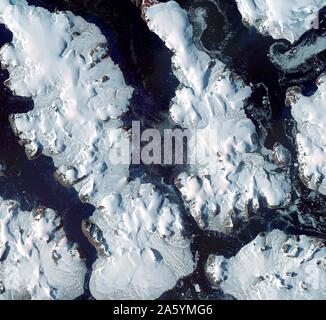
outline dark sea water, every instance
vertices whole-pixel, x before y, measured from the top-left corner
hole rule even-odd
[[[180,5],[187,10],[195,31],[194,40],[198,48],[223,61],[230,68],[243,77],[246,82],[254,84],[254,94],[246,109],[248,115],[259,128],[259,132],[267,147],[271,148],[275,142],[280,142],[292,152],[292,165],[296,160],[296,151],[292,140],[294,127],[289,110],[284,103],[286,89],[294,83],[303,85],[306,95],[312,94],[315,90],[314,81],[318,75],[313,67],[298,76],[284,74],[273,65],[268,56],[270,46],[277,42],[270,37],[264,37],[251,28],[247,28],[242,24],[241,17],[233,0],[179,0]],[[111,58],[121,67],[127,83],[135,88],[135,94],[132,101],[131,112],[124,120],[127,125],[133,120],[142,120],[143,128],[171,125],[166,123],[170,101],[173,96],[178,83],[171,70],[171,53],[157,36],[149,31],[137,8],[128,0],[28,0],[30,4],[42,6],[50,10],[70,10],[99,26],[103,33],[108,39]],[[1,84],[8,76],[7,71],[1,71],[0,79],[0,160],[6,164],[5,176],[0,177],[0,195],[6,199],[18,199],[24,209],[29,210],[39,204],[55,209],[63,215],[65,229],[69,237],[78,243],[86,256],[89,272],[96,257],[96,251],[83,236],[80,229],[81,221],[88,218],[94,210],[93,206],[82,203],[73,189],[64,188],[53,178],[54,166],[52,160],[43,156],[33,161],[29,161],[11,130],[8,119],[8,114],[25,112],[33,108],[32,100],[12,97],[11,92]],[[245,224],[239,223],[234,234],[230,236],[199,230],[181,201],[180,195],[172,184],[173,178],[182,168],[132,166],[131,176],[156,183],[174,201],[179,202],[189,226],[187,232],[193,239],[192,250],[194,255],[198,260],[198,267],[194,274],[179,281],[175,288],[162,295],[162,299],[174,298],[183,299],[216,299],[229,298],[210,286],[204,274],[204,265],[209,254],[216,253],[231,257],[245,244],[252,240],[260,232],[278,228],[290,233],[316,235],[326,239],[326,228],[322,224],[315,227],[302,225],[298,219],[298,212],[292,212],[285,215],[276,210],[262,210],[258,216],[254,216]],[[302,214],[313,215],[317,218],[322,215],[326,204],[324,197],[318,196],[311,201],[309,193],[297,178],[297,169],[293,166],[292,172],[294,189],[299,191],[300,197],[294,191],[293,198],[297,201]],[[0,45],[11,41],[11,34],[0,24]],[[198,18],[198,9],[205,9],[207,29],[202,30]],[[262,101],[267,94],[270,104],[262,108]],[[87,289],[82,299],[92,298]],[[315,59],[323,61],[324,57],[323,53]],[[201,291],[196,293],[195,284],[200,286]],[[302,38],[313,36],[310,32]],[[88,286],[88,276],[84,285]],[[288,42],[282,41],[285,45],[290,46]],[[160,180],[164,177],[164,185]]]

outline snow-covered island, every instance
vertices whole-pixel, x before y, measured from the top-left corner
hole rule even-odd
[[[312,96],[308,97],[303,95],[300,87],[294,87],[289,89],[287,93],[287,104],[291,105],[292,115],[297,124],[297,131],[296,138],[298,155],[298,159],[300,167],[300,176],[304,184],[311,189],[317,191],[326,196],[326,182],[325,178],[326,172],[326,130],[325,126],[326,120],[326,76],[322,75],[317,81],[318,89]]]
[[[296,41],[307,31],[313,28],[318,28],[319,24],[318,16],[319,10],[326,6],[325,0],[290,0],[286,1],[282,0],[236,0],[240,12],[245,23],[258,29],[261,33],[270,35],[276,39],[286,39],[292,43]]]
[[[142,184],[137,180],[127,185],[123,193],[107,195],[103,200],[101,207],[94,214],[90,220],[84,223],[83,230],[98,250],[99,256],[93,267],[94,271],[90,281],[90,289],[95,298],[102,299],[154,299],[175,285],[178,279],[193,272],[194,268],[194,263],[189,247],[189,240],[184,239],[182,235],[184,227],[179,207],[171,202],[153,184]]]
[[[97,210],[90,221],[84,221],[83,231],[99,251],[99,259],[94,263],[90,286],[92,295],[99,299],[154,299],[173,287],[178,279],[191,273],[194,269],[194,263],[190,248],[190,240],[184,239],[182,218],[177,205],[171,203],[151,184],[142,185],[139,181],[129,181],[129,165],[115,165],[109,155],[111,150],[118,150],[122,143],[130,142],[130,133],[124,129],[120,117],[128,111],[133,89],[125,83],[123,75],[118,66],[110,58],[107,46],[107,40],[96,26],[69,12],[52,13],[45,9],[28,5],[25,0],[12,1],[0,0],[0,21],[13,33],[13,41],[1,49],[1,65],[9,71],[10,77],[6,83],[16,96],[29,97],[34,101],[34,109],[26,114],[16,114],[11,117],[12,128],[31,159],[42,153],[52,158],[57,169],[56,177],[65,185],[73,186],[79,193],[81,200],[95,206]]]
[[[215,59],[211,59],[207,54],[197,49],[192,41],[193,31],[186,12],[174,0],[166,3],[159,3],[144,8],[146,20],[150,29],[154,31],[174,54],[172,58],[173,70],[180,83],[171,104],[170,113],[171,120],[183,127],[193,131],[189,149],[197,152],[191,156],[196,158],[189,172],[185,172],[176,178],[176,185],[180,191],[191,213],[201,228],[226,232],[232,231],[234,219],[246,219],[249,210],[257,211],[264,204],[270,207],[279,207],[288,205],[291,190],[286,167],[273,160],[273,152],[264,148],[263,143],[259,141],[255,126],[245,113],[244,107],[246,100],[251,94],[251,88],[244,83],[241,78],[229,71],[223,63]]]
[[[228,259],[222,256],[210,256],[207,263],[206,270],[208,277],[212,283],[222,289],[225,294],[231,295],[237,299],[244,300],[292,300],[313,299],[324,300],[326,296],[326,252],[325,241],[319,239],[306,236],[300,236],[288,235],[278,229],[268,233],[259,235],[251,242],[242,248],[235,256]]]
[[[84,293],[84,282],[87,269],[76,245],[68,240],[63,229],[61,218],[53,210],[41,207],[37,208],[32,212],[26,212],[21,210],[17,202],[0,198],[0,300],[41,299],[47,300],[52,299],[68,300],[77,298]]]

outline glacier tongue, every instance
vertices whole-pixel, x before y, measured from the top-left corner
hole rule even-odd
[[[318,299],[323,300],[326,296],[326,252],[325,243],[323,240],[306,236],[298,236],[288,235],[279,230],[275,230],[266,234],[259,235],[251,242],[242,248],[235,256],[228,259],[222,256],[210,256],[207,263],[206,270],[208,277],[212,283],[221,288],[225,294],[229,294],[240,300],[287,300]]]
[[[68,241],[62,227],[62,221],[53,210],[45,208],[38,208],[31,212],[23,212],[16,201],[0,199],[0,300],[16,299],[74,299],[84,293],[84,282],[87,269],[85,263],[81,258],[76,245]]]
[[[122,73],[109,56],[106,39],[96,26],[69,12],[51,13],[44,9],[28,5],[24,0],[11,1],[0,0],[0,20],[13,34],[13,42],[1,48],[1,63],[10,73],[7,84],[15,94],[33,98],[34,109],[26,114],[16,114],[11,116],[12,127],[24,146],[29,157],[33,158],[42,153],[52,158],[57,169],[56,176],[65,185],[72,185],[79,193],[81,199],[97,207],[92,219],[83,223],[83,230],[90,241],[98,249],[99,259],[94,263],[90,286],[91,292],[97,299],[130,298],[157,298],[167,290],[172,288],[178,279],[191,273],[194,269],[194,263],[190,248],[190,240],[183,237],[183,227],[181,214],[177,206],[171,202],[151,184],[142,185],[138,180],[130,182],[128,161],[118,165],[113,162],[109,151],[117,151],[124,142],[130,145],[130,132],[126,131],[120,118],[129,108],[129,102],[134,90],[125,83]]]
[[[296,41],[307,31],[313,28],[318,28],[318,16],[319,10],[326,6],[326,0],[292,0],[288,1],[278,0],[236,0],[240,12],[245,22],[257,28],[261,33],[270,35],[276,39],[286,39],[292,43]]]
[[[144,9],[146,20],[150,29],[160,37],[174,54],[172,60],[174,72],[180,83],[175,96],[172,100],[170,114],[172,120],[183,127],[191,129],[193,134],[189,144],[192,151],[190,158],[195,159],[190,166],[189,172],[185,172],[176,178],[176,185],[181,192],[187,206],[201,228],[226,232],[232,231],[234,218],[246,219],[249,209],[256,211],[263,206],[275,207],[286,206],[289,201],[291,189],[287,169],[273,160],[273,155],[270,150],[266,150],[258,139],[256,128],[252,122],[246,115],[244,108],[246,99],[250,97],[252,90],[241,79],[228,70],[224,64],[218,60],[212,59],[205,53],[197,49],[192,41],[193,31],[186,12],[174,0],[166,3],[154,4]]]

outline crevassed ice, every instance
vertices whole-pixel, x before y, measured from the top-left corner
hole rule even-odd
[[[240,300],[308,300],[315,299],[324,300],[326,297],[326,252],[325,243],[323,240],[306,236],[298,236],[288,235],[279,230],[275,230],[266,234],[259,235],[251,242],[242,248],[235,256],[228,259],[222,256],[210,256],[207,263],[206,270],[208,277],[212,283],[220,287],[225,294],[229,294]]]
[[[286,39],[292,43],[296,41],[307,31],[313,28],[318,28],[319,24],[318,17],[319,10],[326,6],[326,0],[292,0],[288,1],[278,0],[236,0],[240,12],[244,21],[250,25],[255,26],[261,33],[270,35],[276,39]]]
[[[98,250],[100,259],[94,264],[90,287],[94,297],[99,299],[128,298],[156,298],[175,285],[177,279],[192,272],[195,267],[190,249],[190,240],[185,240],[182,233],[181,215],[176,205],[172,204],[159,192],[141,191],[154,189],[153,185],[141,185],[139,181],[129,181],[129,165],[113,165],[109,150],[119,150],[122,143],[130,142],[130,133],[124,130],[120,116],[127,112],[133,89],[126,84],[119,68],[109,57],[106,39],[95,25],[91,24],[69,12],[51,13],[44,9],[30,6],[23,0],[12,1],[0,0],[0,22],[4,23],[13,34],[13,42],[1,49],[1,62],[9,70],[10,78],[6,83],[17,95],[32,97],[35,109],[25,114],[13,115],[11,119],[12,125],[31,159],[41,152],[53,158],[55,166],[59,168],[56,175],[63,183],[75,187],[83,201],[93,204],[97,209],[90,222],[85,222],[83,228],[85,233]],[[143,280],[144,275],[150,275],[147,280]]]
[[[202,228],[223,231],[229,231],[233,226],[232,216],[236,214],[240,219],[246,217],[248,207],[252,207],[256,211],[264,200],[268,206],[275,207],[287,205],[290,195],[290,186],[286,170],[278,167],[272,160],[272,152],[265,149],[257,139],[257,135],[255,127],[251,120],[247,118],[244,108],[244,102],[251,94],[251,88],[245,85],[243,81],[226,69],[225,65],[216,59],[212,59],[205,53],[197,49],[192,40],[192,28],[186,12],[174,0],[166,3],[155,4],[145,10],[145,15],[150,29],[160,36],[167,46],[174,54],[172,60],[174,73],[180,82],[170,109],[170,114],[173,121],[183,127],[192,129],[193,135],[189,144],[189,149],[194,151],[197,157],[195,162],[190,166],[190,171],[182,174],[176,179],[176,184],[183,196],[192,214]],[[215,156],[207,161],[206,153],[212,154]],[[213,130],[213,140],[210,139]]]
[[[292,115],[297,124],[297,131],[296,138],[298,153],[298,159],[300,167],[300,175],[302,180],[306,186],[323,194],[326,195],[326,183],[325,179],[326,171],[326,130],[325,126],[326,120],[326,76],[322,75],[317,81],[318,89],[310,98],[302,95],[300,88],[291,88],[288,92],[288,100],[291,105]]]
[[[21,211],[18,202],[0,199],[0,300],[41,299],[73,299],[83,294],[85,276],[87,269],[84,261],[81,257],[75,244],[68,241],[62,227],[61,220],[53,210],[44,208],[38,208],[32,212]]]

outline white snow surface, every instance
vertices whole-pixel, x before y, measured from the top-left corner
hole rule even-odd
[[[119,187],[125,183],[125,177],[128,173],[128,166],[113,167],[108,156],[110,148],[119,144],[120,136],[127,135],[122,129],[118,129],[121,123],[118,117],[128,110],[128,103],[134,89],[127,86],[120,70],[108,56],[106,39],[95,25],[91,24],[69,12],[52,13],[42,8],[30,6],[23,0],[15,1],[13,5],[11,1],[0,0],[0,20],[13,34],[13,41],[1,49],[2,64],[9,70],[10,76],[8,83],[15,95],[31,97],[34,103],[33,111],[12,116],[11,121],[14,129],[26,149],[27,154],[32,158],[40,152],[53,158],[55,165],[58,169],[58,176],[68,184],[73,184],[83,198],[92,199],[93,203],[97,201],[97,195],[113,187]],[[109,134],[113,129],[115,134]],[[98,152],[99,148],[104,152]]]
[[[192,41],[193,31],[186,12],[174,0],[166,3],[155,4],[145,10],[146,20],[150,29],[156,33],[174,54],[172,58],[173,70],[180,83],[172,102],[170,111],[171,119],[182,127],[192,129],[193,135],[189,144],[193,153],[190,158],[195,158],[188,172],[181,174],[176,180],[176,185],[180,190],[190,210],[200,227],[225,232],[230,231],[233,226],[232,215],[237,211],[241,218],[246,217],[248,205],[252,206],[255,210],[259,208],[259,200],[264,199],[271,208],[286,205],[290,196],[290,186],[287,175],[286,170],[280,170],[276,173],[277,166],[272,159],[272,152],[264,148],[257,140],[257,135],[255,127],[251,120],[247,118],[244,108],[244,102],[251,94],[251,88],[226,68],[224,64],[217,60],[213,60],[204,52],[198,50]]]
[[[173,287],[178,279],[192,272],[194,265],[188,242],[182,237],[183,224],[178,206],[166,199],[162,193],[151,184],[140,184],[139,181],[135,181],[126,188],[123,194],[110,194],[103,200],[103,207],[96,212],[91,219],[102,231],[101,237],[95,232],[92,238],[100,239],[99,244],[102,248],[102,253],[94,265],[95,272],[91,275],[90,288],[93,295],[98,299],[112,298],[117,299],[134,299],[157,298],[164,292]]]
[[[7,84],[15,94],[33,98],[34,109],[26,114],[15,115],[11,117],[12,126],[32,159],[40,152],[51,157],[58,168],[57,177],[67,185],[73,185],[83,201],[93,204],[97,209],[92,218],[92,230],[84,230],[90,240],[98,249],[100,257],[94,264],[90,287],[92,295],[99,299],[127,298],[134,299],[154,299],[175,285],[178,278],[190,274],[194,269],[194,263],[190,248],[190,241],[182,236],[183,230],[181,215],[176,205],[172,204],[160,193],[152,193],[153,185],[143,185],[138,181],[129,181],[129,165],[114,165],[109,156],[109,150],[117,151],[122,143],[130,143],[130,133],[123,129],[120,116],[128,110],[133,89],[126,85],[120,68],[113,63],[108,54],[106,39],[95,25],[91,24],[69,12],[61,12],[51,13],[44,9],[28,5],[24,0],[11,1],[0,0],[0,22],[4,23],[13,34],[13,41],[1,50],[2,64],[9,70],[10,78]]]
[[[322,300],[326,299],[326,253],[325,242],[319,239],[306,236],[298,236],[288,235],[279,230],[275,230],[266,234],[262,234],[258,236],[251,242],[242,248],[237,255],[228,259],[222,256],[210,256],[207,263],[206,270],[209,280],[222,289],[225,294],[231,295],[237,299],[242,300],[310,300],[315,299]]]
[[[325,178],[326,172],[326,130],[325,126],[326,120],[326,75],[322,75],[317,81],[318,89],[312,96],[308,97],[304,96],[297,90],[291,100],[292,115],[297,123],[298,132],[296,136],[297,147],[298,149],[298,159],[300,167],[300,174],[303,182],[311,189],[326,195],[326,182]]]
[[[0,300],[21,299],[49,300],[56,299],[74,299],[84,293],[84,282],[87,269],[84,261],[80,256],[76,245],[67,240],[61,224],[61,220],[53,210],[40,207],[32,212],[21,211],[18,202],[0,199]]]
[[[319,10],[326,6],[326,0],[242,0],[236,0],[240,12],[245,22],[252,26],[256,27],[261,33],[270,35],[276,39],[286,39],[292,43],[296,41],[307,31],[313,28],[317,28],[319,24],[318,21],[318,14]]]

